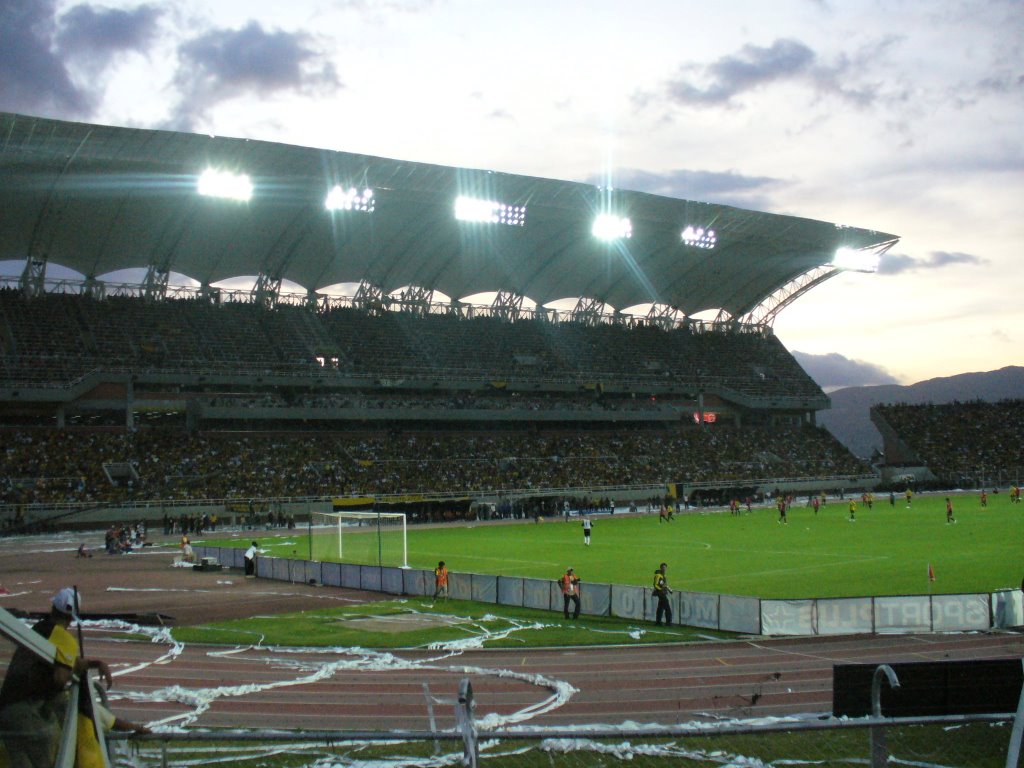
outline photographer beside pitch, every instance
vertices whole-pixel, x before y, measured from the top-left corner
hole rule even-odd
[[[256,558],[259,553],[259,547],[258,542],[254,540],[244,554],[244,573],[247,578],[255,578],[256,572]]]

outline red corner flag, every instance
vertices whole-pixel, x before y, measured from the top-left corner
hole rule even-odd
[[[928,579],[931,583],[935,581],[935,572],[930,562],[928,565]]]

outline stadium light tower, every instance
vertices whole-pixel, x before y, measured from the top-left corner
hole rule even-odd
[[[199,177],[197,183],[197,188],[199,195],[224,198],[245,202],[251,199],[253,192],[253,185],[249,176],[245,174],[237,174],[210,168],[205,170]]]

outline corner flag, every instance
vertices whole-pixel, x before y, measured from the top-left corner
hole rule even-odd
[[[936,579],[935,574],[933,567],[930,562],[928,565],[928,580],[933,583]]]

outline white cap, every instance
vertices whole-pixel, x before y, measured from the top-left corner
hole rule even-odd
[[[72,588],[66,587],[59,590],[52,598],[52,603],[55,608],[62,613],[69,615],[73,617],[77,617],[76,604],[76,593]]]

